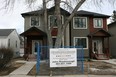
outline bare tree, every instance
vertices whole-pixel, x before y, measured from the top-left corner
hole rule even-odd
[[[114,0],[42,0],[43,2],[44,17],[44,24],[46,28],[46,32],[48,36],[48,38],[49,46],[53,46],[52,39],[51,31],[52,29],[52,25],[50,28],[47,24],[47,9],[46,5],[50,2],[54,3],[55,8],[54,15],[56,18],[56,23],[58,27],[58,32],[56,41],[55,46],[56,47],[62,46],[61,45],[61,40],[64,34],[66,28],[69,22],[70,22],[74,15],[76,11],[80,8],[82,4],[86,3],[88,1],[94,4],[96,5],[94,6],[100,7],[100,5],[107,1],[109,3],[113,5],[114,5],[116,1]],[[64,24],[61,23],[61,19],[60,6],[61,3],[64,3],[69,9],[70,7],[72,11],[70,15],[64,23]],[[7,9],[9,5],[12,6],[14,6],[10,4],[14,4],[16,0],[4,0],[6,4],[5,6]],[[24,0],[29,6],[29,7],[34,3],[40,0]],[[75,4],[75,6],[72,5]]]

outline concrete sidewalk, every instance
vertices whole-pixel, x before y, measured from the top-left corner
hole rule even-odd
[[[116,75],[71,75],[59,76],[33,76],[21,75],[10,75],[8,76],[0,76],[1,77],[116,77]]]
[[[111,59],[107,60],[102,60],[102,61],[112,64],[116,65],[116,59]]]
[[[33,67],[36,63],[37,62],[33,62],[29,61],[31,62],[27,62],[22,66],[15,70],[11,73],[8,75],[27,75],[29,72]]]

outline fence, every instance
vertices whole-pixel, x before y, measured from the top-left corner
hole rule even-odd
[[[49,57],[51,56],[49,55],[49,51],[51,47],[48,46],[39,46],[37,47],[37,64],[36,64],[36,74],[39,74],[40,71],[42,71],[40,70],[40,64],[41,64],[41,61],[43,59],[46,60],[46,62],[48,64],[48,67],[50,65],[50,58]],[[82,47],[78,47],[78,46],[65,46],[61,48],[76,48],[77,49],[77,56],[76,57],[77,57],[77,65],[76,68],[75,67],[69,67],[72,68],[74,70],[74,69],[77,69],[75,70],[76,73],[75,74],[80,74],[80,73],[83,74],[84,73],[84,64],[83,61],[84,61],[84,51]],[[50,71],[55,71],[51,68],[51,70],[50,70],[49,73]],[[44,55],[41,54],[44,53]],[[64,69],[63,67],[60,67]],[[59,68],[58,66],[57,68]],[[67,69],[68,67],[66,67]],[[60,47],[59,47],[60,48]],[[49,67],[50,68],[50,67]],[[69,69],[70,70],[70,69]],[[61,71],[62,71],[62,70]]]

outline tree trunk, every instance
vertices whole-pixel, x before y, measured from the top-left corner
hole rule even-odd
[[[60,8],[60,4],[61,0],[54,0],[55,2],[55,15],[57,19],[58,31],[57,37],[55,45],[55,47],[60,47],[61,46],[62,38],[64,34],[66,28],[69,23],[73,17],[75,13],[86,0],[82,0],[78,3],[77,4],[70,16],[68,18],[66,22],[62,25],[61,23],[61,19]]]
[[[43,0],[43,4],[44,16],[44,25],[46,30],[48,42],[48,44],[51,48],[53,45],[51,33],[51,31],[48,25],[47,24],[47,18],[48,20],[47,15],[46,2],[46,0]]]
[[[61,40],[62,36],[60,35],[62,31],[60,30],[62,30],[61,27],[62,29],[61,19],[60,6],[60,4],[61,0],[54,0],[55,4],[55,15],[57,20],[57,24],[58,30],[56,41],[55,43],[55,47],[60,47],[61,45]]]

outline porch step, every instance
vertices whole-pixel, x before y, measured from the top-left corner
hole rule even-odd
[[[32,54],[30,54],[29,57],[28,61],[36,61],[36,55]]]
[[[105,60],[109,58],[105,55],[101,55],[97,56],[98,59]]]
[[[109,58],[107,55],[103,54],[95,54],[94,52],[94,57],[99,60],[108,60]]]

